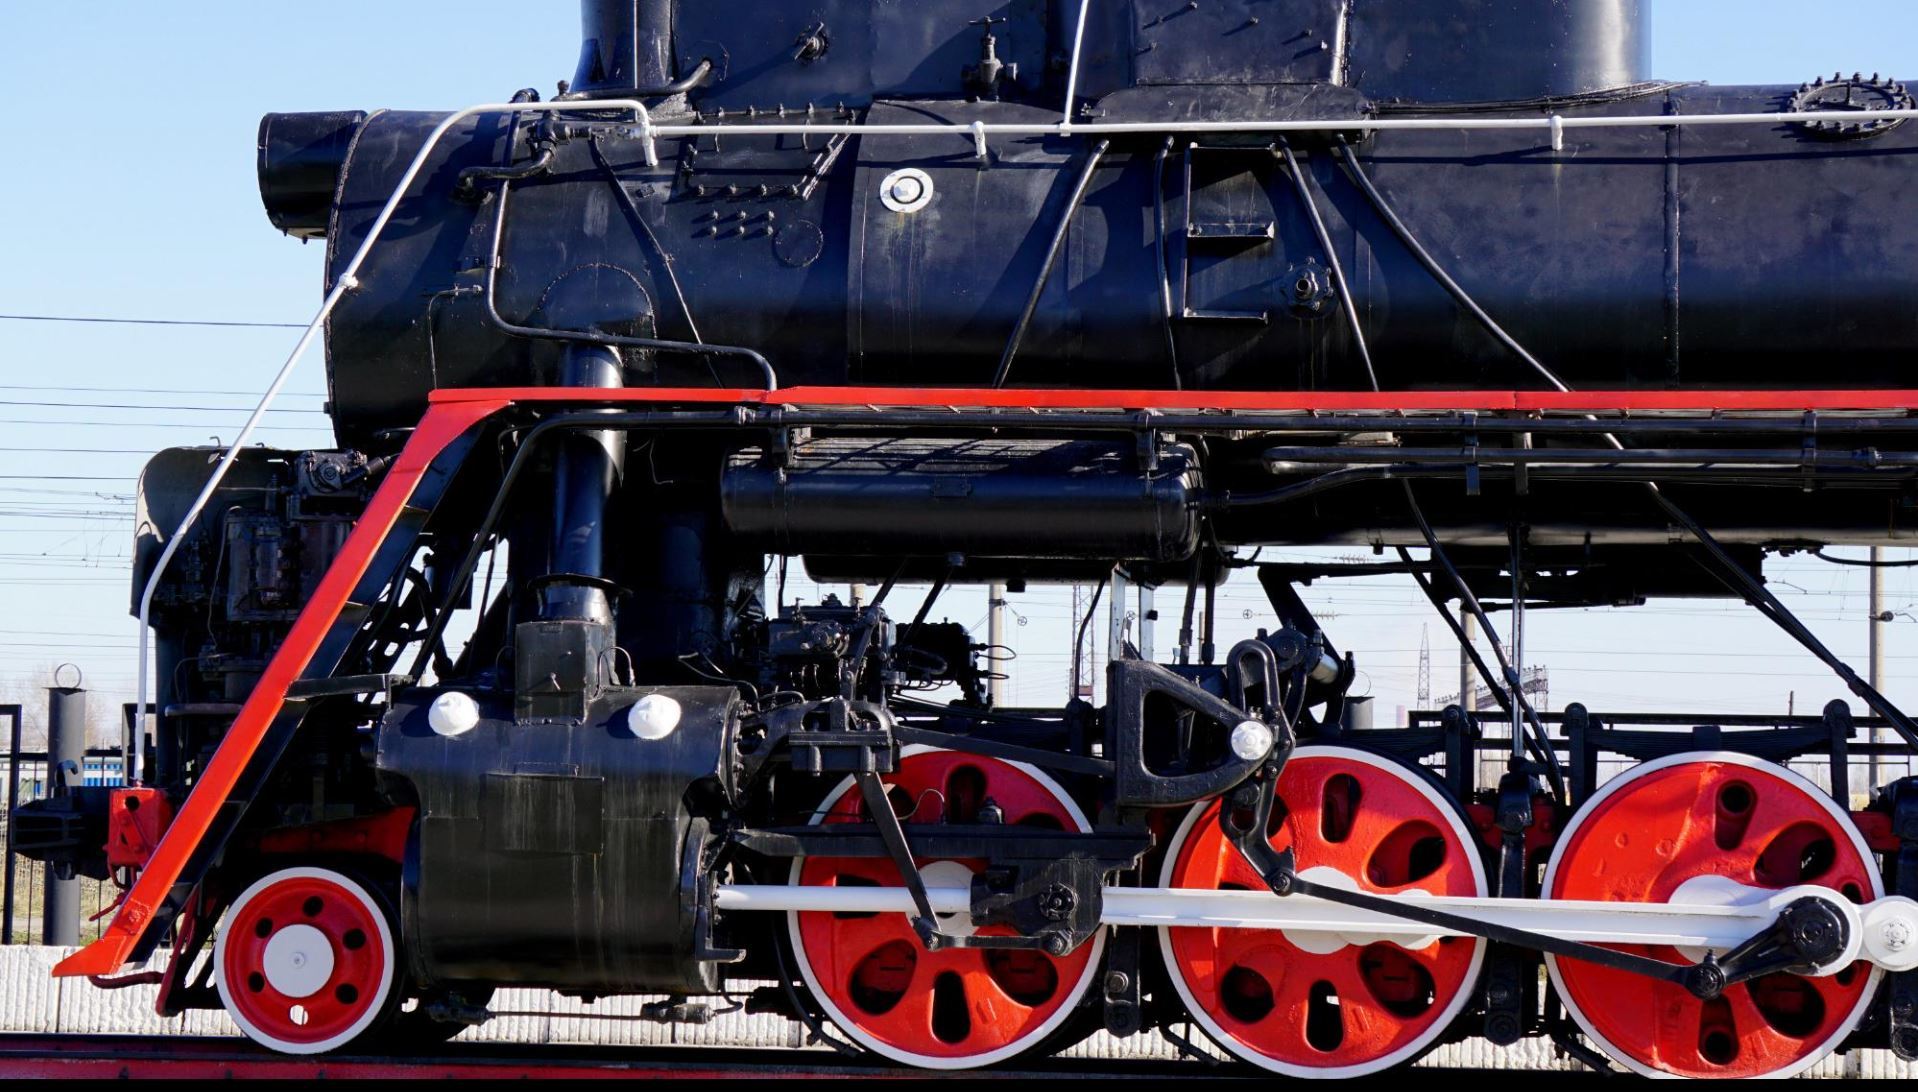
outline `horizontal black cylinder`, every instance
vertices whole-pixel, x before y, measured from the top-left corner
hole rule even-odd
[[[258,178],[261,197],[270,221],[283,232],[304,239],[325,237],[342,168],[351,149],[354,137],[367,115],[362,111],[336,111],[332,112],[267,114],[262,118],[258,133]]]
[[[533,985],[584,992],[709,992],[717,986],[715,966],[696,951],[691,897],[681,889],[690,842],[697,853],[706,818],[728,805],[733,783],[730,761],[740,715],[735,688],[706,686],[639,689],[608,688],[576,726],[527,730],[516,724],[510,702],[479,693],[465,703],[469,719],[432,712],[441,692],[422,690],[400,694],[378,730],[377,768],[387,793],[421,812],[408,849],[403,917],[414,930],[409,973],[416,983],[478,982]],[[633,708],[644,697],[672,713],[635,728]]]
[[[833,438],[814,441],[795,451],[786,466],[757,448],[732,457],[723,480],[723,508],[729,529],[769,549],[790,554],[992,558],[1171,561],[1191,556],[1199,541],[1197,459],[1190,447],[1174,444],[1159,453],[1156,467],[1144,467],[1133,445],[1109,442]]]

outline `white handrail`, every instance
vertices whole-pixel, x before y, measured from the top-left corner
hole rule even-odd
[[[1005,136],[1102,136],[1181,133],[1356,133],[1434,130],[1543,130],[1549,134],[1581,129],[1683,127],[1690,126],[1893,121],[1918,120],[1918,108],[1835,112],[1819,111],[1781,111],[1725,114],[1498,117],[1361,117],[1322,119],[1252,119],[1209,121],[1169,120],[1063,123],[1015,122],[820,123],[742,122],[652,123],[636,134],[642,139],[704,136],[719,133],[735,135],[859,135],[903,136],[948,134],[971,141],[980,133]],[[656,163],[656,151],[648,158]]]
[[[149,673],[151,604],[159,583],[180,545],[341,298],[358,285],[357,274],[437,144],[454,125],[476,115],[494,113],[631,112],[647,165],[658,165],[657,140],[730,131],[764,135],[860,135],[899,136],[952,134],[980,144],[990,135],[1035,136],[1157,134],[1337,132],[1356,133],[1432,130],[1547,130],[1556,149],[1565,130],[1675,126],[1896,121],[1918,119],[1918,108],[1835,112],[1798,111],[1722,114],[1490,118],[1482,116],[1289,120],[1164,121],[1070,123],[1088,0],[1082,0],[1062,121],[1054,124],[981,122],[881,124],[845,123],[681,123],[655,124],[644,102],[628,99],[486,104],[468,107],[443,118],[419,149],[304,333],[164,547],[142,591],[139,612],[136,723],[127,760],[130,782],[137,782],[144,770],[144,733]]]
[[[449,115],[436,126],[410,163],[367,233],[285,362],[164,547],[141,593],[138,619],[135,724],[126,759],[128,784],[139,784],[144,774],[144,745],[150,657],[150,617],[153,598],[174,555],[311,344],[316,335],[346,292],[358,286],[357,274],[437,144],[456,123],[478,114],[632,110],[644,134],[651,122],[644,104],[636,100],[601,100],[595,101],[489,104],[470,107]]]
[[[1090,0],[1081,0],[1076,24],[1061,118],[1061,131],[1069,130],[1073,118],[1085,27],[1089,12]]]

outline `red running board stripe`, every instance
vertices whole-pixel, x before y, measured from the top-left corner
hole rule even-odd
[[[436,455],[468,429],[504,406],[503,402],[476,400],[430,408],[374,495],[341,550],[262,675],[219,747],[101,938],[60,962],[52,973],[57,977],[113,974],[128,959],[250,761],[266,731],[283,706],[290,685],[301,676]]]

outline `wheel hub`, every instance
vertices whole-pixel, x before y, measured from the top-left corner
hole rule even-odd
[[[307,998],[321,989],[332,976],[336,962],[331,945],[325,933],[310,925],[296,924],[279,929],[266,943],[261,960],[265,978],[273,989],[291,998]]]

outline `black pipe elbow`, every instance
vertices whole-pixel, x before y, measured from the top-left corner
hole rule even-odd
[[[368,115],[363,111],[268,114],[262,118],[258,134],[258,179],[262,202],[271,223],[284,233],[305,240],[326,237],[341,171],[358,130]]]

